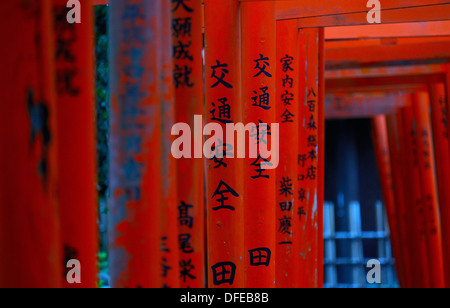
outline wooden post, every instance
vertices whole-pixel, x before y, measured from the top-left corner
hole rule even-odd
[[[109,260],[112,287],[161,287],[161,255],[160,220],[154,217],[160,217],[161,191],[161,91],[160,87],[161,65],[160,47],[161,23],[160,25],[161,5],[160,1],[148,0],[113,0],[109,2],[110,10],[109,30],[110,46],[111,132],[110,189],[109,217],[110,235]]]
[[[406,246],[406,241],[401,244],[400,237],[401,233],[400,220],[400,211],[401,205],[397,203],[400,199],[396,198],[397,192],[395,189],[398,170],[393,167],[397,163],[398,154],[397,141],[394,135],[395,131],[393,128],[396,123],[390,123],[389,130],[387,125],[385,116],[377,116],[372,119],[374,144],[384,201],[389,222],[391,236],[391,240],[397,267],[397,271],[401,286],[404,286],[405,280],[405,274],[404,270],[405,262],[405,258],[401,246]],[[393,122],[391,117],[389,122]],[[388,129],[390,134],[388,139]]]
[[[245,256],[244,245],[243,160],[237,157],[236,151],[239,141],[235,142],[227,136],[222,136],[222,142],[216,143],[214,147],[209,149],[214,155],[207,162],[207,201],[208,277],[209,287],[216,288],[245,288],[244,260]],[[206,108],[205,115],[207,123],[214,123],[221,126],[225,130],[226,125],[231,125],[242,122],[241,75],[239,1],[206,0],[205,4],[206,74]],[[234,151],[234,158],[229,157],[230,151]]]
[[[450,256],[450,154],[448,128],[448,120],[447,105],[445,89],[445,85],[441,83],[439,84],[430,84],[430,95],[433,137],[433,142],[436,161],[436,168],[438,191],[441,227],[442,233],[442,244],[444,260],[449,260]],[[446,280],[446,286],[450,286],[450,266],[444,261],[444,272]]]
[[[420,178],[419,161],[418,155],[419,149],[418,143],[416,137],[418,130],[414,119],[412,107],[403,107],[400,111],[403,125],[403,129],[405,140],[405,159],[407,166],[404,178],[405,184],[405,200],[407,204],[411,204],[411,209],[408,213],[409,231],[409,235],[414,238],[415,246],[415,251],[410,251],[411,261],[415,265],[413,268],[413,287],[417,287],[426,288],[430,286],[429,269],[426,241],[426,221],[424,215],[424,207],[422,201],[422,191]],[[412,97],[409,98],[412,103]]]
[[[172,35],[172,2],[169,0],[162,0],[162,24],[161,47],[162,51],[161,56],[162,70],[161,99],[162,135],[162,164],[161,173],[162,177],[161,228],[161,259],[160,263],[162,268],[161,274],[162,280],[161,286],[164,288],[179,288],[180,284],[178,232],[178,228],[174,227],[178,224],[177,216],[178,215],[177,174],[177,162],[172,154],[171,149],[173,138],[170,131],[175,123],[175,96],[173,78],[173,69],[174,67],[172,57],[173,51],[171,33]]]
[[[59,178],[58,193],[61,222],[63,258],[60,263],[66,274],[70,269],[65,266],[70,259],[78,259],[82,266],[82,278],[80,284],[70,284],[65,280],[65,287],[82,287],[93,288],[97,286],[97,251],[98,247],[96,173],[95,121],[94,58],[94,22],[91,0],[83,1],[81,7],[81,23],[69,24],[66,18],[68,11],[66,0],[53,0],[53,8],[55,25],[54,32],[56,73],[58,142],[58,168]]]
[[[39,1],[3,1],[0,5],[0,34],[2,41],[9,42],[0,48],[1,63],[0,92],[1,101],[0,108],[0,149],[0,211],[0,287],[61,287],[65,277],[63,270],[56,188],[57,174],[57,136],[54,64],[54,48],[51,12],[51,2],[47,0]]]
[[[325,180],[325,28],[319,28],[319,60],[318,83],[319,100],[318,113],[318,144],[319,148],[318,153],[318,217],[318,256],[317,260],[318,272],[318,281],[317,288],[323,288],[324,272],[324,226]]]
[[[194,131],[195,121],[194,117],[203,115],[204,109],[203,58],[202,0],[192,0],[181,2],[172,1],[172,29],[174,70],[173,72],[176,102],[176,123],[188,123],[192,131],[191,140],[195,140],[194,136],[199,132]],[[179,265],[180,287],[201,288],[205,287],[205,216],[204,175],[204,162],[202,158],[197,156],[198,149],[194,144],[191,154],[192,158],[180,158],[177,163],[178,167],[178,245],[180,256]],[[203,122],[200,121],[200,139]],[[192,218],[192,224],[188,221]]]
[[[426,220],[426,237],[430,279],[430,287],[434,288],[439,287],[444,287],[445,281],[443,270],[443,261],[441,235],[436,185],[434,161],[434,152],[432,146],[430,116],[429,108],[430,106],[428,93],[424,92],[414,93],[413,102],[413,110],[417,128],[416,139],[418,146],[418,153],[420,176],[422,191],[422,197],[421,201],[423,204],[424,210],[423,214]]]
[[[320,37],[318,29],[300,29],[300,48],[299,52],[300,62],[300,73],[299,89],[300,93],[299,116],[300,130],[299,134],[298,175],[300,205],[298,210],[302,231],[300,254],[302,258],[301,266],[303,270],[300,283],[302,287],[318,287],[321,280],[318,269],[323,263],[319,258],[323,243],[323,235],[318,232],[324,227],[318,227],[324,223],[319,221],[321,209],[319,211],[319,194],[324,190],[319,188],[319,179],[323,173],[319,168],[319,164],[323,166],[323,163],[319,163],[319,152],[321,151],[319,141],[323,143],[323,136],[321,136],[320,125],[324,128],[323,110],[323,93],[319,86],[319,41]]]
[[[277,202],[276,220],[281,221],[287,217],[291,224],[291,228],[277,229],[276,245],[276,288],[292,288],[299,287],[299,278],[301,274],[300,263],[300,220],[298,214],[299,207],[297,173],[296,167],[297,163],[297,153],[294,149],[298,148],[299,132],[298,110],[299,96],[298,80],[299,76],[298,69],[298,28],[296,20],[277,21],[277,63],[276,78],[277,120],[280,124],[280,147],[279,164],[276,173],[276,190]]]
[[[258,2],[241,2],[242,52],[242,94],[244,115],[243,120],[244,124],[253,123],[249,141],[260,146],[266,143],[270,147],[272,140],[277,141],[276,106],[275,90],[276,40],[275,2],[262,1]],[[244,191],[243,198],[245,206],[245,248],[246,288],[275,287],[275,266],[274,257],[276,256],[275,231],[280,230],[289,230],[289,222],[288,217],[275,223],[276,209],[275,182],[276,178],[275,169],[268,169],[276,166],[259,150],[257,157],[250,157],[248,152],[244,164]]]

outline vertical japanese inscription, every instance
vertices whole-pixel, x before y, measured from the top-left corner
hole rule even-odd
[[[232,157],[236,143],[229,141],[227,136],[213,138],[214,142],[209,150],[212,155],[207,162],[207,190],[208,252],[208,279],[210,287],[244,287],[244,270],[243,266],[244,252],[242,231],[243,227],[243,204],[242,200],[244,192],[241,181],[243,161]],[[226,132],[226,125],[242,122],[242,106],[240,94],[240,59],[239,48],[240,44],[239,33],[239,1],[205,0],[205,58],[206,104],[205,117],[208,124],[220,125],[222,129]]]
[[[202,55],[203,45],[202,20],[202,0],[170,0],[172,16],[172,44],[173,78],[176,100],[176,122],[188,123],[192,128],[195,115],[203,114],[204,87],[203,82],[203,59]],[[177,160],[178,172],[178,204],[192,221],[188,219],[179,221],[178,232],[178,251],[180,255],[180,259],[178,268],[181,287],[205,288],[204,269],[204,211],[203,180],[203,161],[199,159],[184,159]],[[221,160],[217,161],[218,168],[223,166]]]

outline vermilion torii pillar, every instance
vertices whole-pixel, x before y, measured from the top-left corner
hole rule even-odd
[[[444,260],[450,260],[450,155],[448,127],[448,121],[447,102],[445,90],[445,85],[442,83],[430,85],[430,94],[431,110],[433,134],[433,142],[437,169],[436,167],[440,216],[442,235],[442,244]],[[450,286],[450,266],[444,261],[444,273],[446,277],[446,286]]]
[[[110,46],[111,122],[110,198],[108,215],[110,228],[109,261],[112,287],[161,287],[161,236],[160,232],[161,194],[161,102],[160,77],[162,73],[161,57],[158,53],[162,52],[159,45],[161,33],[161,2],[152,0],[110,0],[109,4],[110,8],[109,30]]]
[[[404,257],[400,248],[399,244],[400,226],[399,228],[400,214],[399,208],[402,207],[396,203],[395,195],[396,191],[394,190],[395,184],[393,167],[394,161],[393,159],[397,153],[393,147],[389,147],[396,144],[390,141],[394,141],[394,136],[388,136],[388,129],[385,115],[375,116],[372,120],[373,130],[373,138],[376,157],[377,161],[383,196],[389,223],[392,245],[394,252],[394,256],[396,260],[398,274],[402,287],[404,283],[404,274],[403,270],[404,262]],[[402,244],[405,245],[406,241]]]
[[[241,288],[245,287],[244,255],[249,252],[244,251],[244,216],[243,159],[237,156],[236,150],[239,140],[234,141],[225,138],[210,150],[214,155],[207,161],[207,208],[208,286],[212,288]],[[242,122],[241,78],[240,45],[240,29],[239,0],[205,0],[205,8],[206,104],[206,122],[215,123],[225,129],[226,124]],[[234,152],[234,159],[228,156]]]
[[[439,287],[444,287],[445,283],[443,268],[443,261],[441,235],[440,222],[438,204],[434,162],[434,152],[432,146],[432,134],[430,121],[429,104],[429,98],[428,93],[424,92],[414,93],[413,100],[413,110],[417,128],[416,139],[418,150],[418,155],[422,195],[421,201],[423,205],[424,212],[422,213],[425,217],[425,230],[427,246],[427,252],[429,268],[430,287],[434,288]]]
[[[174,65],[173,72],[176,102],[175,106],[176,122],[188,123],[192,130],[191,138],[199,131],[194,131],[195,116],[202,116],[204,109],[203,55],[202,4],[202,0],[193,0],[189,1],[172,1],[172,21],[173,61]],[[178,171],[178,200],[177,205],[178,247],[180,255],[179,264],[180,287],[201,288],[205,287],[204,269],[205,265],[205,251],[204,164],[203,159],[194,157],[200,147],[193,145],[191,158],[180,158],[177,163]]]
[[[300,261],[300,224],[300,217],[298,212],[301,208],[297,178],[297,154],[295,150],[298,146],[299,134],[299,117],[298,113],[299,99],[299,92],[298,81],[299,77],[298,40],[298,28],[296,20],[277,21],[277,33],[276,84],[277,120],[280,124],[280,147],[279,164],[276,170],[276,190],[277,202],[276,221],[282,221],[288,219],[292,228],[277,229],[276,246],[276,286],[280,288],[294,288],[299,286],[299,279],[301,274]]]
[[[275,2],[269,1],[262,1],[258,2],[241,2],[242,78],[243,120],[245,124],[254,123],[253,129],[250,135],[249,142],[258,144],[265,143],[270,147],[273,138],[278,138],[275,123],[278,122],[276,118],[275,75],[276,59],[276,35]],[[250,288],[261,287],[275,287],[275,264],[274,259],[276,254],[275,233],[278,230],[290,232],[290,220],[288,216],[276,222],[276,209],[275,182],[276,178],[275,169],[266,169],[271,166],[270,158],[259,152],[256,158],[249,158],[249,152],[244,162],[244,190],[243,197],[245,208],[245,251],[246,287]]]
[[[0,206],[0,287],[61,287],[65,276],[63,271],[61,242],[56,190],[57,172],[57,122],[54,67],[54,48],[51,12],[51,2],[47,0],[33,1],[4,1],[0,3],[0,36],[5,43],[0,49],[1,60],[0,68],[1,72],[0,137]]]
[[[66,263],[73,258],[80,261],[82,268],[82,278],[80,284],[74,284],[64,283],[68,287],[83,287],[94,288],[97,284],[97,250],[98,244],[97,225],[96,168],[95,139],[95,119],[94,60],[94,26],[92,4],[90,0],[81,1],[81,23],[68,24],[66,17],[69,11],[66,0],[53,0],[53,8],[55,25],[54,29],[55,55],[57,86],[58,159],[59,184],[58,186],[62,236],[63,259],[60,263],[66,272],[71,269],[65,267]]]
[[[429,264],[428,259],[426,237],[426,221],[424,213],[424,208],[422,200],[422,190],[420,176],[420,170],[418,153],[419,149],[418,143],[416,137],[418,133],[418,129],[414,118],[412,106],[400,108],[400,112],[399,130],[403,125],[403,136],[405,140],[405,158],[406,164],[404,181],[405,183],[405,202],[411,204],[411,208],[408,212],[407,219],[409,227],[409,236],[413,238],[415,250],[408,252],[411,258],[411,262],[417,265],[412,268],[413,272],[413,287],[420,288],[428,288],[430,284]],[[411,95],[408,99],[412,101]]]
[[[302,273],[300,283],[301,287],[321,287],[322,281],[319,277],[320,269],[323,265],[322,255],[323,251],[323,237],[321,233],[323,221],[322,216],[323,203],[319,205],[319,200],[323,200],[323,188],[318,187],[323,184],[323,170],[318,169],[323,166],[323,156],[319,155],[322,150],[324,129],[323,109],[323,93],[319,83],[320,64],[324,65],[320,58],[320,40],[323,36],[318,28],[300,29],[299,72],[299,90],[300,94],[299,111],[299,120],[300,124],[298,154],[298,188],[299,198],[298,217],[301,223],[300,253],[302,257],[301,262]]]
[[[162,282],[161,287],[166,288],[180,288],[179,253],[177,219],[178,215],[177,174],[177,162],[172,154],[171,149],[173,138],[170,131],[175,123],[175,98],[173,78],[173,62],[172,57],[173,51],[171,34],[172,24],[172,2],[169,0],[157,0],[162,2],[162,14],[161,18],[162,28],[161,43],[160,48],[162,49],[161,58],[162,67],[161,86],[162,144],[162,166],[161,170],[162,174],[161,211],[161,265],[162,269],[161,272]]]
[[[394,234],[391,228],[391,233],[395,238],[392,245],[398,247],[393,247],[396,261],[397,271],[399,278],[401,287],[409,288],[414,286],[414,282],[418,281],[412,260],[414,255],[412,253],[416,244],[413,228],[416,228],[411,219],[411,210],[407,205],[406,201],[411,193],[408,186],[405,183],[406,174],[408,166],[406,163],[408,154],[405,152],[407,137],[402,127],[402,119],[399,112],[387,116],[387,123],[389,142],[391,173],[394,197],[395,217],[387,219],[395,220],[397,227],[391,227],[397,235]],[[405,94],[397,97],[398,100],[404,100],[405,104],[410,96]],[[408,193],[408,197],[404,196]]]
[[[319,104],[318,109],[318,126],[319,130],[318,143],[319,148],[318,159],[318,206],[318,275],[318,281],[317,288],[323,288],[324,280],[324,212],[325,190],[325,113],[325,59],[325,28],[319,28],[318,45],[319,43],[319,52],[318,89]]]

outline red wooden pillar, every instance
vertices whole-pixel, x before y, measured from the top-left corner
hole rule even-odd
[[[392,175],[394,188],[395,206],[397,211],[396,218],[398,225],[400,253],[401,253],[401,259],[396,259],[397,267],[402,269],[403,273],[399,273],[401,287],[413,288],[420,279],[419,273],[416,269],[416,255],[415,250],[417,241],[414,234],[417,227],[414,222],[411,207],[412,202],[406,200],[410,200],[411,194],[410,190],[411,188],[405,180],[408,178],[409,166],[407,160],[408,154],[406,149],[409,136],[403,129],[403,119],[400,111],[398,109],[396,113],[388,117],[388,132],[390,152]],[[397,97],[405,101],[405,105],[408,105],[411,96],[405,94]]]
[[[319,254],[322,254],[323,235],[318,232],[324,227],[318,227],[324,223],[319,221],[321,209],[319,211],[319,193],[323,193],[323,189],[319,189],[319,178],[323,175],[323,171],[319,170],[319,152],[321,151],[319,141],[323,143],[323,136],[319,136],[323,131],[320,126],[324,127],[323,110],[323,93],[319,86],[319,29],[314,28],[310,29],[300,29],[300,48],[299,52],[300,62],[300,73],[299,89],[300,93],[299,114],[300,129],[299,134],[298,170],[299,196],[300,202],[298,213],[301,223],[302,233],[300,243],[300,254],[302,258],[301,266],[302,270],[301,287],[318,287],[323,278],[319,278],[319,267],[323,266],[323,260],[319,260]]]
[[[222,142],[216,143],[215,147],[207,150],[212,150],[214,156],[207,160],[207,197],[208,281],[209,287],[218,288],[241,288],[245,287],[244,264],[245,253],[244,246],[243,160],[238,157],[236,150],[239,142],[232,140],[227,136],[222,136]],[[220,125],[225,133],[226,125],[231,125],[242,122],[241,78],[240,53],[239,1],[206,0],[205,4],[206,74],[206,122]],[[230,150],[234,151],[234,159],[228,156]]]
[[[298,88],[298,28],[296,20],[277,21],[277,59],[276,79],[277,120],[280,124],[280,147],[279,164],[276,170],[276,190],[277,202],[276,221],[282,221],[288,218],[292,227],[277,229],[276,246],[276,286],[280,288],[291,288],[299,287],[299,278],[301,274],[299,265],[300,261],[299,247],[300,243],[300,220],[297,214],[299,208],[297,174],[296,166],[297,162],[296,151],[291,150],[298,148],[298,129],[299,125],[298,114],[299,93]]]
[[[431,130],[430,123],[429,100],[428,93],[424,92],[414,93],[413,102],[413,110],[417,128],[416,139],[418,147],[418,155],[421,185],[422,191],[423,214],[426,220],[426,229],[425,229],[430,278],[430,287],[444,287],[445,284],[443,270],[443,262],[441,236],[440,224],[435,176],[434,159],[434,152],[432,147]]]
[[[260,146],[266,143],[270,148],[272,140],[276,141],[278,137],[276,123],[275,73],[276,61],[276,35],[275,2],[262,1],[258,2],[241,2],[242,52],[242,80],[243,118],[244,124],[254,123],[249,142]],[[244,164],[244,191],[243,198],[245,206],[245,247],[246,287],[275,287],[275,264],[274,259],[276,254],[275,231],[288,229],[290,221],[288,217],[276,222],[275,169],[268,169],[275,166],[265,154],[259,151],[257,157],[250,157],[248,152]]]
[[[404,130],[405,122],[405,118],[401,110],[397,109],[396,115],[391,117],[391,121],[389,134],[395,136],[395,145],[390,139],[392,151],[391,152],[393,170],[395,198],[400,212],[399,218],[401,229],[401,243],[405,243],[402,247],[404,261],[405,263],[404,268],[405,272],[404,277],[405,281],[403,285],[408,288],[420,287],[423,282],[423,273],[427,271],[427,267],[423,268],[419,268],[416,264],[422,264],[420,258],[420,249],[417,253],[417,246],[421,247],[421,239],[415,216],[414,197],[415,194],[420,194],[420,190],[411,194],[413,187],[411,183],[419,179],[411,180],[410,176],[415,176],[416,167],[414,164],[414,157],[417,153],[411,153],[410,147],[411,131]],[[406,101],[404,106],[408,106],[411,111],[411,95],[406,94],[402,96]]]
[[[398,140],[396,134],[394,118],[389,117],[387,125],[385,116],[378,116],[373,119],[373,132],[374,144],[384,201],[389,222],[391,236],[391,240],[397,267],[397,271],[401,286],[405,285],[405,258],[402,247],[407,248],[406,241],[401,242],[402,227],[400,227],[402,214],[400,209],[403,205],[401,204],[402,191],[397,182],[399,175],[399,168],[395,168],[399,157]]]
[[[317,261],[318,271],[318,287],[323,289],[324,271],[324,221],[325,175],[325,76],[325,28],[319,28],[319,61],[318,84],[319,89],[318,123],[318,128],[319,132],[318,141],[319,150],[318,157],[318,220],[318,257]]]
[[[175,123],[175,98],[173,78],[173,62],[172,57],[173,51],[171,33],[172,35],[172,2],[169,0],[162,0],[162,31],[160,48],[162,49],[161,58],[162,67],[161,102],[162,130],[162,164],[161,173],[162,177],[161,208],[161,265],[162,269],[161,274],[162,279],[161,286],[165,288],[179,288],[180,286],[178,231],[176,227],[178,214],[177,178],[177,162],[172,154],[171,149],[173,138],[170,131]]]
[[[444,260],[450,260],[450,155],[448,127],[448,122],[447,103],[445,89],[445,84],[431,84],[430,87],[431,114],[432,118],[433,142],[435,154],[438,191],[441,227],[442,233],[442,244]],[[444,262],[444,270],[446,281],[446,286],[450,288],[450,266],[448,262]]]
[[[5,42],[0,49],[1,62],[0,93],[1,100],[0,109],[0,171],[0,287],[60,287],[64,278],[56,191],[57,149],[57,136],[54,64],[54,48],[51,12],[51,2],[47,0],[39,1],[3,1],[0,5],[0,37]]]
[[[161,93],[160,95],[161,58],[158,54],[162,50],[158,45],[161,28],[160,22],[161,8],[161,1],[147,0],[113,0],[109,2],[110,46],[111,132],[110,189],[109,219],[110,233],[109,261],[112,287],[161,287],[161,255],[160,220],[155,218],[160,218],[161,190]]]
[[[173,57],[174,67],[173,74],[175,89],[176,105],[175,103],[176,122],[188,123],[192,131],[191,140],[194,140],[194,135],[198,135],[198,131],[194,131],[195,123],[195,116],[201,116],[204,111],[203,57],[202,0],[192,0],[188,2],[172,2],[172,23]],[[198,154],[198,146],[192,145],[192,158],[179,158],[178,163],[178,202],[177,206],[178,214],[178,247],[180,255],[179,268],[180,283],[181,287],[201,288],[205,287],[205,226],[204,171],[204,160]],[[201,134],[203,122],[200,120],[197,126],[200,131],[200,139],[203,140]],[[192,223],[185,223],[192,218]]]
[[[94,48],[94,26],[92,4],[90,0],[83,1],[81,7],[81,23],[68,24],[66,17],[68,13],[67,0],[53,0],[55,23],[54,31],[55,35],[55,50],[57,102],[58,146],[58,168],[59,178],[58,182],[59,204],[61,219],[62,243],[64,254],[61,265],[66,273],[69,269],[65,265],[70,259],[78,259],[81,264],[81,284],[70,284],[65,281],[65,287],[85,287],[92,288],[97,286],[97,250],[98,246],[97,225],[95,122],[94,56],[92,52]]]
[[[409,231],[410,236],[414,238],[415,244],[415,250],[409,252],[415,265],[412,269],[413,271],[413,287],[420,287],[425,288],[430,286],[428,257],[427,253],[426,236],[426,222],[424,214],[424,207],[422,201],[422,190],[420,178],[419,161],[418,155],[419,151],[419,147],[416,138],[418,131],[416,123],[414,119],[412,107],[405,107],[400,110],[403,125],[403,129],[405,140],[405,160],[407,164],[404,180],[407,186],[405,190],[405,201],[411,205],[411,209],[408,213]]]

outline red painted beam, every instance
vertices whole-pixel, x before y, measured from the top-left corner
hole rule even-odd
[[[388,9],[382,7],[381,14],[381,20],[383,24],[398,23],[425,22],[430,21],[441,21],[450,19],[450,4],[440,4],[429,6],[423,6]],[[367,11],[354,13],[350,13],[312,17],[298,18],[298,28],[327,27],[361,25],[368,25],[367,16]]]
[[[411,23],[389,24],[364,25],[341,27],[327,27],[325,30],[325,40],[345,40],[383,38],[421,37],[440,36],[450,36],[450,21],[431,21],[429,22],[417,22]]]
[[[359,13],[367,15],[370,8],[367,8],[367,1],[361,1],[345,0],[337,2],[332,0],[319,1],[309,0],[290,0],[286,1],[276,1],[276,14],[277,20],[284,19],[300,19],[311,18],[319,16],[337,16],[336,19],[339,19],[343,15]],[[440,5],[449,3],[445,0],[394,0],[382,3],[382,13],[386,13],[389,10],[404,8],[422,7]],[[422,21],[420,17],[416,21]]]
[[[442,75],[446,73],[446,64],[430,64],[428,65],[406,65],[378,67],[358,68],[339,69],[333,70],[326,70],[325,75],[326,79],[339,79],[360,78],[364,78],[373,77],[382,78],[396,76],[402,77],[403,76],[432,75],[439,74],[437,75]]]
[[[346,48],[326,49],[326,64],[327,68],[342,67],[356,67],[371,66],[398,61],[421,61],[426,59],[431,60],[450,60],[450,41],[444,41],[442,42],[436,42],[425,44],[410,44],[386,46],[368,46],[356,48]]]
[[[405,95],[392,94],[366,95],[351,96],[349,95],[329,95],[325,101],[325,115],[327,119],[339,119],[362,118],[372,117],[379,115],[394,114],[398,108],[402,107],[407,105],[407,100],[405,99]]]
[[[431,82],[442,82],[445,76],[440,74],[435,74],[431,75],[425,74],[427,75],[395,76],[389,76],[381,78],[376,77],[360,78],[331,79],[326,79],[326,89],[328,93],[346,90],[348,91],[357,92],[365,88],[372,88],[375,92],[378,87],[381,91],[383,87],[387,87],[415,85],[419,86]]]

